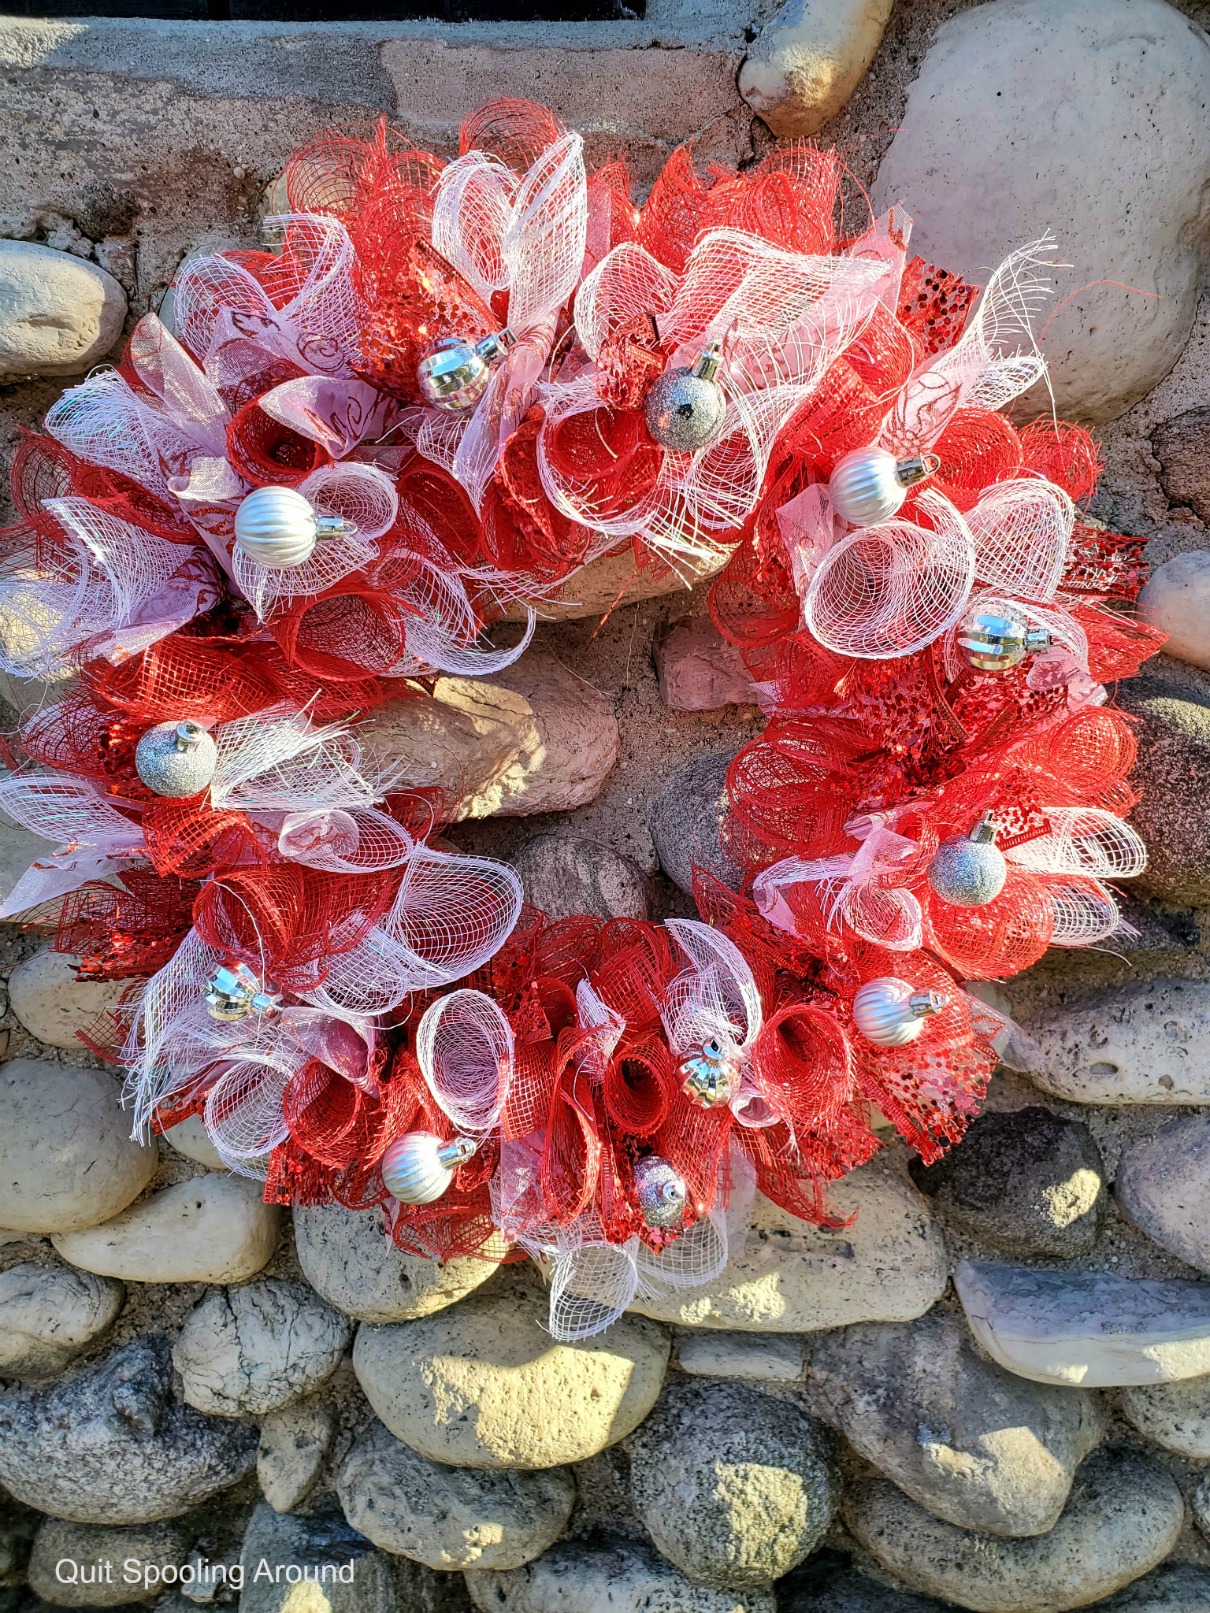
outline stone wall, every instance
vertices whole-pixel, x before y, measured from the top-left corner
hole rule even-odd
[[[1051,953],[1006,993],[1044,1055],[1030,1078],[999,1072],[982,1119],[941,1165],[911,1168],[895,1145],[835,1192],[852,1225],[821,1232],[759,1205],[746,1248],[721,1279],[677,1308],[642,1307],[587,1345],[551,1343],[538,1273],[474,1260],[432,1267],[394,1252],[366,1218],[326,1209],[281,1216],[224,1173],[192,1124],[151,1150],[129,1143],[116,1083],[75,1037],[109,999],[17,929],[4,930],[0,1097],[0,1486],[0,1607],[231,1604],[230,1571],[244,1563],[243,1613],[557,1613],[934,1613],[947,1605],[999,1613],[1203,1613],[1210,1608],[1210,980],[1203,934],[1210,894],[1210,304],[1204,298],[1210,173],[1210,5],[1149,0],[817,0],[651,0],[645,22],[524,27],[0,22],[7,164],[0,207],[0,414],[7,446],[166,289],[178,262],[201,245],[255,243],[284,155],[317,129],[385,114],[421,141],[449,150],[460,114],[501,90],[543,98],[647,183],[673,143],[694,136],[701,160],[749,161],[780,135],[811,132],[839,145],[878,207],[905,198],[922,252],[976,278],[1013,246],[1052,231],[1067,270],[1043,324],[1060,407],[1099,426],[1107,468],[1093,513],[1149,541],[1148,614],[1172,632],[1171,653],[1121,699],[1138,717],[1152,869],[1126,910],[1136,933],[1092,954]],[[716,833],[725,760],[760,724],[742,667],[709,625],[703,590],[635,600],[633,588],[607,618],[550,620],[518,667],[486,684],[448,677],[378,738],[461,793],[460,846],[510,857],[548,912],[686,914],[691,861],[728,873]],[[30,836],[4,830],[0,866],[7,887],[32,856]],[[608,606],[630,579],[608,565],[580,600]],[[319,1587],[256,1573],[261,1563],[330,1574]],[[192,1584],[155,1584],[156,1565],[186,1565]],[[8,682],[14,716],[47,693]],[[82,1563],[88,1583],[62,1584],[66,1561]]]

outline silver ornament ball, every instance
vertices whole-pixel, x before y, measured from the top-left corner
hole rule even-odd
[[[707,1108],[720,1107],[728,1104],[739,1089],[741,1077],[740,1061],[725,1048],[719,1038],[713,1038],[687,1056],[680,1064],[678,1070],[682,1091],[689,1100],[699,1106]]]
[[[422,396],[430,406],[447,412],[460,413],[473,409],[487,389],[493,368],[506,354],[513,343],[512,335],[506,328],[475,343],[456,337],[439,340],[418,364],[417,377]]]
[[[471,1138],[457,1137],[449,1142],[425,1132],[410,1132],[396,1138],[383,1153],[380,1168],[384,1183],[389,1193],[401,1203],[413,1205],[429,1204],[440,1198],[450,1186],[456,1168],[474,1155],[479,1145]]]
[[[877,447],[868,447],[850,452],[837,463],[829,480],[829,496],[834,509],[849,525],[864,528],[889,520],[899,511],[911,486],[934,473],[941,463],[936,455],[928,455],[899,459],[887,450]]]
[[[908,983],[896,977],[878,977],[864,984],[856,993],[853,1002],[853,1016],[856,1027],[865,1039],[878,1046],[897,1047],[911,1043],[919,1037],[927,1019],[944,1009],[947,999],[936,991],[918,991]]]
[[[721,363],[720,348],[713,343],[691,368],[677,368],[666,372],[651,386],[645,401],[646,422],[651,437],[663,447],[677,452],[695,453],[715,441],[722,429],[726,413],[726,397],[716,377]]]
[[[252,1015],[269,1017],[279,1011],[280,995],[269,986],[263,987],[247,963],[240,962],[219,967],[210,982],[205,998],[208,1015],[214,1020],[226,1023],[238,1022]]]
[[[985,814],[967,836],[947,840],[940,845],[929,866],[928,878],[931,888],[940,899],[951,905],[966,907],[981,907],[993,901],[1002,891],[1007,879],[1008,866],[1003,854],[995,844],[995,818],[990,812]]]
[[[688,1194],[685,1181],[667,1160],[655,1154],[638,1159],[634,1166],[634,1177],[639,1208],[645,1222],[651,1227],[665,1230],[680,1227],[683,1223]]]
[[[214,739],[197,721],[164,722],[149,729],[140,739],[135,750],[135,767],[141,782],[159,796],[176,799],[195,796],[210,785],[216,769],[217,753]]]
[[[996,673],[1010,670],[1020,664],[1026,656],[1049,648],[1052,642],[1051,635],[1044,629],[1030,629],[1022,618],[987,611],[973,610],[964,617],[957,631],[956,642],[967,663],[976,670]]]

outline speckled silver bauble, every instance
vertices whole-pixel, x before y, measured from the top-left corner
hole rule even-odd
[[[929,866],[928,879],[933,891],[944,901],[955,906],[978,907],[991,903],[1001,892],[1007,879],[1008,867],[1004,856],[995,844],[996,825],[991,812],[985,814],[968,836],[947,840],[940,845]]]
[[[860,987],[853,1000],[853,1015],[856,1028],[869,1041],[877,1046],[894,1047],[906,1045],[920,1036],[927,1018],[939,1012],[946,1005],[946,997],[935,991],[918,991],[906,982],[896,977],[878,977]]]
[[[195,796],[208,787],[215,773],[217,757],[215,741],[200,723],[190,720],[177,722],[169,721],[153,726],[139,740],[135,754],[135,768],[142,783],[159,796],[176,799]]]
[[[416,1205],[432,1203],[441,1197],[450,1185],[456,1168],[474,1155],[478,1146],[472,1138],[460,1137],[447,1141],[425,1132],[409,1132],[395,1139],[383,1153],[380,1168],[384,1183],[389,1193],[401,1203]]]
[[[716,377],[721,363],[721,352],[718,344],[712,344],[691,368],[677,368],[666,372],[651,386],[645,401],[646,422],[651,437],[662,446],[676,452],[695,453],[715,441],[722,429],[726,413],[726,397]]]
[[[899,459],[887,450],[877,447],[868,447],[850,452],[837,463],[829,480],[829,495],[834,509],[849,525],[865,528],[889,520],[899,511],[910,487],[935,472],[941,463],[935,454]]]
[[[319,539],[350,533],[354,530],[352,524],[339,517],[318,515],[308,500],[294,488],[276,486],[255,488],[242,501],[235,516],[235,545],[250,560],[269,569],[286,570],[302,565],[310,558]]]
[[[436,343],[418,364],[417,376],[422,396],[431,406],[444,411],[457,413],[472,410],[487,389],[493,366],[503,358],[513,344],[512,334],[506,328],[475,343],[456,337],[446,338]]]
[[[739,1089],[741,1078],[741,1068],[739,1060],[725,1048],[719,1039],[713,1038],[686,1057],[679,1066],[678,1073],[685,1096],[701,1107],[720,1107],[728,1104]]]
[[[646,1223],[653,1228],[672,1229],[682,1225],[688,1193],[685,1181],[667,1160],[656,1154],[638,1159],[634,1167],[634,1177],[639,1208]]]
[[[220,966],[210,982],[205,998],[208,1015],[219,1022],[238,1022],[252,1015],[271,1016],[279,1010],[280,994],[263,987],[247,963]]]
[[[967,663],[976,670],[990,672],[1005,672],[1020,664],[1026,656],[1049,648],[1053,641],[1050,634],[1043,628],[1030,629],[1021,617],[1003,615],[993,612],[973,610],[964,617],[957,630],[956,643]]]

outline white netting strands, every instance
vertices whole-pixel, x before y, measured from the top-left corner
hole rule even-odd
[[[610,1243],[598,1228],[595,1237],[577,1227],[560,1229],[562,1236],[554,1259],[550,1296],[550,1332],[555,1339],[568,1343],[593,1336],[612,1324],[631,1304],[640,1288],[637,1255],[642,1246],[636,1237],[623,1244]]]
[[[804,612],[807,625],[821,643],[838,653],[872,659],[898,658],[924,648],[955,624],[967,603],[974,577],[975,559],[970,533],[958,511],[938,493],[926,492],[918,496],[921,509],[934,524],[931,530],[901,518],[855,532],[827,552],[814,574],[807,595]]]
[[[450,993],[431,1005],[422,1017],[416,1036],[416,1055],[427,1085],[439,1105],[461,1133],[485,1133],[498,1119],[511,1079],[514,1044],[512,1029],[496,1001],[480,992],[464,989]]]
[[[1044,481],[1024,479],[1002,482],[984,492],[976,507],[966,517],[975,551],[977,577],[981,583],[1031,600],[1046,601],[1054,598],[1063,570],[1075,520],[1074,503],[1064,491]]]
[[[1044,873],[1064,873],[1111,879],[1138,876],[1146,867],[1146,847],[1137,832],[1115,815],[1103,809],[1087,807],[1049,807],[1042,810],[1050,825],[1050,834],[1023,843],[1007,852],[1009,859],[1017,866]]]
[[[761,998],[749,965],[736,945],[718,931],[698,921],[670,918],[666,925],[692,965],[670,982],[660,1012],[672,1047],[683,1052],[717,1035],[741,1045],[751,1042],[760,1031],[762,1020]]]
[[[488,859],[435,852],[420,846],[409,862],[396,903],[384,927],[396,934],[433,985],[451,983],[486,963],[514,928],[523,902],[521,880],[509,866]]]
[[[289,859],[324,871],[353,874],[379,871],[402,865],[415,850],[415,842],[403,827],[385,813],[372,806],[357,806],[349,808],[325,808],[290,812],[281,820],[278,832],[278,850]]]
[[[287,1084],[301,1072],[308,1058],[301,1050],[280,1043],[253,1056],[237,1058],[218,1066],[219,1074],[208,1094],[204,1114],[205,1126],[216,1148],[230,1168],[243,1175],[259,1177],[264,1175],[263,1160],[290,1135],[283,1116],[283,1097]]]
[[[586,353],[595,360],[607,341],[633,327],[635,321],[650,320],[654,326],[671,305],[676,286],[675,276],[638,243],[624,242],[612,249],[585,279],[576,294],[574,312],[577,331]]]
[[[376,789],[360,774],[361,749],[339,724],[315,729],[304,713],[278,706],[222,725],[216,731],[217,762],[210,795],[215,807],[285,812],[313,808],[350,808],[372,804]]]
[[[1067,882],[1059,881],[1048,882],[1048,892],[1054,912],[1054,926],[1050,944],[1061,947],[1086,947],[1107,939],[1124,928],[1120,913],[1111,893],[1093,879]]]

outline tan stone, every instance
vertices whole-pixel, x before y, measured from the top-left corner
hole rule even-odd
[[[120,335],[128,302],[120,283],[103,269],[74,255],[28,241],[0,240],[0,376],[80,374],[109,351]]]
[[[874,59],[895,0],[788,0],[759,35],[739,74],[740,93],[779,138],[799,138],[813,135],[842,109]]]
[[[594,801],[619,754],[619,733],[611,701],[568,671],[551,655],[535,651],[492,679],[445,677],[436,680],[433,695],[388,703],[357,731],[361,743],[400,770],[400,786],[441,787],[456,800],[455,819],[514,816],[573,809]]]
[[[279,1210],[262,1202],[260,1184],[245,1178],[212,1174],[162,1189],[103,1225],[51,1238],[62,1258],[85,1270],[139,1282],[239,1283],[261,1271],[272,1256],[278,1239]]]
[[[628,1315],[592,1339],[572,1344],[554,1342],[546,1328],[546,1297],[533,1285],[518,1280],[512,1288],[472,1297],[439,1316],[388,1327],[361,1326],[354,1345],[354,1370],[371,1405],[390,1433],[431,1460],[464,1467],[542,1469],[584,1460],[629,1434],[647,1414],[658,1396],[671,1346],[667,1333],[650,1321]]]
[[[533,603],[541,620],[567,620],[594,617],[640,601],[680,593],[714,577],[727,563],[731,551],[721,553],[710,560],[681,565],[676,572],[656,566],[638,567],[632,549],[628,547],[621,552],[609,554],[592,561],[551,597]],[[506,613],[505,620],[519,623],[525,619],[524,609],[518,604]]]
[[[87,1029],[103,1012],[114,1008],[129,985],[129,981],[101,982],[78,979],[74,972],[75,958],[45,948],[14,966],[9,984],[10,1004],[16,1017],[29,1033],[45,1044],[79,1052],[82,1046],[76,1032]]]
[[[724,639],[710,618],[698,616],[672,623],[656,638],[655,657],[661,697],[668,709],[687,711],[713,711],[730,704],[754,704],[756,692],[738,648]]]
[[[1210,1105],[1210,983],[1177,979],[1131,984],[1099,992],[1031,1020],[1026,1027],[1043,1051],[1044,1064],[1029,1074],[1034,1085],[1055,1097],[1086,1104],[1145,1105]]]
[[[73,1234],[115,1217],[143,1190],[157,1167],[158,1150],[131,1141],[128,1115],[121,1109],[119,1082],[109,1073],[20,1057],[0,1067],[0,1225],[17,1232]]]
[[[803,1222],[758,1195],[746,1247],[717,1280],[698,1288],[667,1288],[662,1295],[637,1300],[631,1311],[683,1326],[777,1333],[800,1333],[868,1321],[907,1321],[925,1313],[946,1289],[947,1263],[945,1248],[928,1205],[905,1178],[898,1160],[888,1153],[845,1178],[831,1190],[831,1203],[842,1216],[858,1211],[854,1224],[837,1230],[822,1229]]]
[[[197,1116],[191,1116],[168,1129],[163,1135],[166,1142],[181,1155],[211,1170],[224,1171],[230,1169],[212,1142],[201,1118]]]

